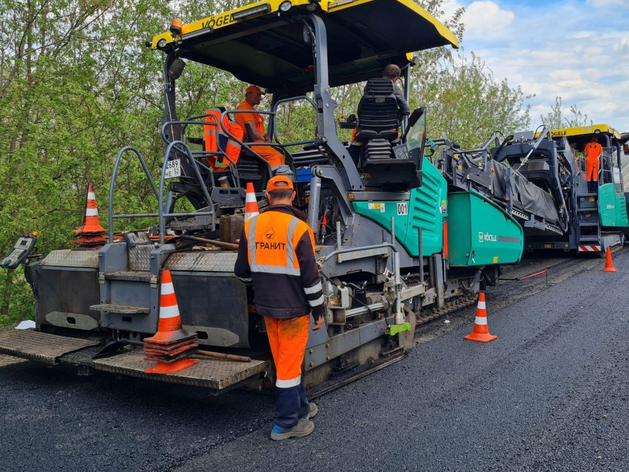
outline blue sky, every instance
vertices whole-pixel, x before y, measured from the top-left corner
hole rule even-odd
[[[557,96],[562,96],[562,110],[569,116],[570,105],[574,105],[596,123],[607,123],[622,131],[629,131],[629,0],[583,0],[553,1],[489,0],[485,1],[445,0],[446,18],[458,7],[464,7],[466,30],[462,44],[464,55],[474,51],[493,72],[496,80],[506,78],[511,86],[521,86],[524,94],[536,96],[529,100],[534,126],[541,123],[540,115],[547,115]]]

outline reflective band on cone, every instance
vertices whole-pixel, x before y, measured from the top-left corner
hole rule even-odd
[[[197,334],[191,335],[182,328],[180,314],[171,275],[169,270],[164,270],[162,274],[158,331],[153,337],[144,339],[144,351],[147,356],[145,360],[157,361],[157,364],[146,369],[144,373],[161,374],[173,374],[189,368],[198,363],[199,359],[190,359],[185,357],[195,352],[198,345]]]
[[[245,216],[244,219],[246,221],[250,219],[250,218],[259,214],[259,209],[253,185],[254,183],[248,182],[246,186]]]
[[[76,234],[89,233],[104,233],[105,231],[99,222],[97,205],[93,185],[91,182],[88,187],[86,208],[83,226],[72,232]]]
[[[99,221],[97,205],[93,185],[91,182],[88,186],[86,209],[83,224],[80,228],[72,231],[72,232],[81,236],[72,242],[82,247],[102,247],[107,241],[103,236],[105,230],[101,225]]]
[[[153,337],[144,339],[146,343],[152,343],[164,345],[176,343],[178,341],[190,339],[191,335],[181,327],[181,318],[175,293],[173,287],[171,274],[169,270],[164,270],[162,274],[158,331]]]
[[[489,334],[487,322],[486,311],[485,296],[482,291],[479,295],[479,299],[477,307],[475,322],[473,330],[471,334],[464,337],[464,339],[480,342],[490,342],[497,338],[497,336]]]

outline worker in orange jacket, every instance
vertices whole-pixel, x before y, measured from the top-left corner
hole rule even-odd
[[[222,125],[219,125],[224,109],[217,108],[208,110],[207,109],[203,134],[204,144],[204,150],[208,153],[207,162],[215,172],[219,172],[227,170],[228,166],[237,164],[241,150],[240,142],[242,141],[244,134],[242,127],[232,122],[227,115],[223,116]],[[234,136],[235,140],[227,134],[227,132]],[[218,154],[222,152],[224,155]]]
[[[291,206],[296,194],[292,182],[287,176],[279,175],[269,180],[266,195],[270,205],[264,212],[247,220],[240,240],[238,256],[235,266],[235,275],[242,280],[253,284],[255,304],[258,312],[264,319],[276,371],[276,410],[271,439],[276,440],[307,436],[314,430],[314,424],[310,420],[318,411],[316,405],[308,402],[302,380],[302,368],[309,331],[311,312],[315,322],[312,330],[319,330],[324,324],[324,298],[314,253],[314,234],[305,221],[307,215]]]
[[[586,179],[588,183],[588,192],[593,193],[595,192],[598,185],[598,174],[600,163],[600,156],[603,151],[602,145],[598,143],[598,138],[594,135],[590,142],[585,145],[584,149],[584,153],[586,157]]]
[[[236,123],[242,127],[246,132],[247,128],[245,124],[250,123],[254,136],[249,137],[255,143],[270,142],[270,139],[266,133],[263,115],[255,112],[255,108],[261,101],[262,96],[266,94],[256,86],[248,86],[246,90],[245,100],[237,107],[237,110],[247,110],[251,112],[247,113],[236,113]],[[278,151],[270,146],[252,146],[251,149],[265,159],[273,169],[285,164],[284,156]]]

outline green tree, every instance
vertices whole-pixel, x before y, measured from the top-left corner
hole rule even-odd
[[[445,137],[458,143],[465,148],[473,148],[486,140],[495,132],[500,132],[505,135],[521,130],[526,130],[530,125],[530,106],[525,104],[529,97],[524,95],[520,87],[512,88],[506,80],[496,81],[491,72],[473,52],[470,60],[460,55],[444,58],[436,65],[440,74],[428,74],[410,104],[417,106],[424,103],[428,110],[428,135],[434,138]]]
[[[79,226],[83,217],[87,182],[94,182],[101,207],[101,218],[106,218],[106,197],[111,170],[116,153],[124,144],[133,143],[154,161],[153,150],[160,137],[156,133],[161,113],[155,107],[154,85],[159,77],[159,58],[141,46],[156,23],[162,23],[167,11],[160,2],[151,0],[89,1],[62,0],[54,3],[47,0],[2,0],[2,20],[0,62],[0,138],[5,145],[4,157],[0,163],[1,198],[0,203],[0,253],[6,253],[17,236],[28,231],[40,231],[39,250],[45,254],[51,250],[70,246],[71,230]],[[29,315],[32,311],[32,297],[19,269],[12,272],[0,271],[0,324],[6,324]],[[121,175],[119,201],[138,209],[146,206],[149,188],[139,177],[139,166],[128,166]]]
[[[540,115],[541,122],[551,129],[555,129],[586,126],[593,123],[590,119],[588,124],[588,118],[587,114],[581,112],[577,107],[577,105],[571,105],[569,112],[571,116],[567,117],[564,116],[562,110],[562,99],[560,96],[556,96],[555,105],[551,107],[551,111],[545,115]]]

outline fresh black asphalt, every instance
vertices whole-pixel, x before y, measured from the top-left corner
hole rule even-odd
[[[400,362],[320,398],[315,432],[308,438],[275,443],[268,438],[272,417],[272,398],[242,391],[212,398],[204,390],[133,379],[119,379],[102,373],[80,378],[70,370],[52,369],[26,361],[0,367],[0,468],[5,471],[98,471],[121,470],[154,471],[326,471],[628,471],[629,463],[629,252],[614,257],[618,273],[602,273],[602,261],[590,260],[586,269],[527,296],[520,290],[518,301],[504,307],[509,290],[528,286],[515,283],[490,290],[487,297],[489,330],[500,337],[487,345],[462,340],[472,330],[473,308],[436,322],[419,330],[439,333],[422,341]],[[492,299],[501,308],[492,311]]]

